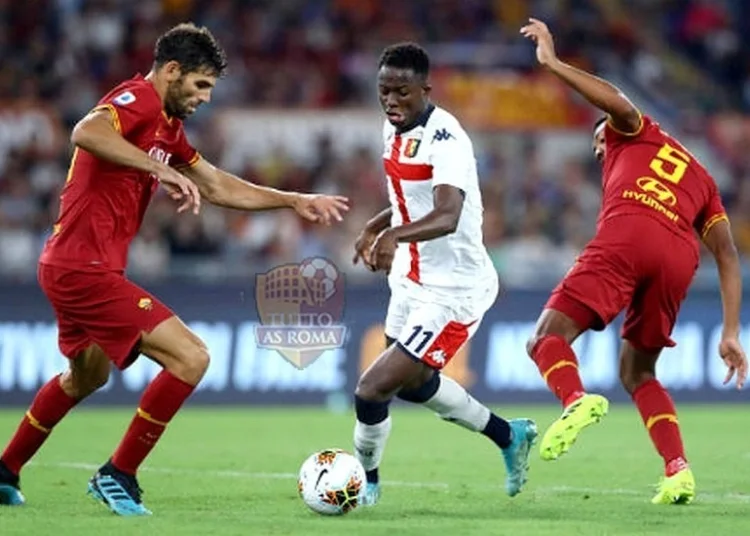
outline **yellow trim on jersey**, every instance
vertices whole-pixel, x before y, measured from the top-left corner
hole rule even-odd
[[[201,159],[202,158],[199,152],[196,151],[195,155],[186,163],[175,166],[176,169],[182,169],[195,167]]]
[[[105,109],[109,110],[112,116],[113,122],[114,127],[118,133],[122,134],[122,129],[121,124],[117,110],[112,104],[107,103],[99,105],[93,109],[90,113],[101,110]]]
[[[76,146],[73,153],[71,160],[66,178],[66,185],[72,178],[73,172],[76,161],[79,154],[79,147]]]
[[[618,134],[624,136],[629,137],[633,137],[637,136],[642,132],[644,125],[643,117],[641,111],[636,109],[638,115],[639,121],[639,125],[635,132],[629,133],[616,128],[612,122],[612,119],[610,115],[608,115],[607,122],[608,126],[614,131]]]
[[[706,237],[711,228],[721,221],[729,221],[726,213],[720,213],[715,215],[711,218],[705,223],[701,232],[701,237],[704,238]]]

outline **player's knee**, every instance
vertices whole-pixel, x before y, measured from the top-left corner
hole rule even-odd
[[[171,373],[186,383],[193,385],[197,385],[205,374],[210,363],[210,358],[207,347],[202,342],[199,344],[195,344],[191,349],[187,351],[171,367],[167,367]]]
[[[632,395],[639,386],[646,382],[654,379],[655,375],[653,371],[645,370],[638,370],[630,368],[624,368],[620,370],[620,379],[623,387],[628,394]]]
[[[358,381],[355,391],[355,395],[363,400],[372,401],[386,401],[390,398],[390,394],[372,374],[364,374]]]
[[[533,358],[533,353],[534,349],[538,343],[543,337],[545,335],[538,334],[536,333],[526,341],[526,351],[528,356]]]
[[[63,391],[72,398],[79,400],[83,399],[90,395],[105,385],[109,378],[109,367],[105,368],[95,368],[84,374],[77,373],[75,374],[70,371],[66,371],[62,376],[60,381]]]

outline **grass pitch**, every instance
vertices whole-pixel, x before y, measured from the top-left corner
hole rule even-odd
[[[150,518],[118,518],[85,495],[87,478],[112,453],[132,415],[132,410],[80,409],[67,417],[22,476],[22,487],[29,504],[21,508],[0,508],[0,535],[52,534],[63,535],[213,534],[218,535],[474,535],[673,535],[745,534],[750,507],[750,447],[747,440],[747,409],[737,406],[678,406],[687,451],[697,480],[698,499],[690,506],[655,507],[648,502],[663,467],[633,406],[614,406],[605,421],[585,431],[570,453],[555,462],[543,462],[534,449],[529,483],[520,496],[508,499],[503,490],[504,468],[498,452],[488,439],[443,422],[420,408],[395,407],[393,429],[382,466],[383,496],[377,508],[359,509],[341,518],[324,518],[309,511],[297,496],[295,476],[301,462],[312,452],[328,446],[351,450],[353,414],[332,414],[318,408],[188,409],[179,414],[139,475],[146,505],[155,512]],[[557,406],[503,407],[499,414],[509,417],[529,416],[537,420],[541,432],[558,414]],[[23,413],[21,409],[0,411],[0,441],[6,441]]]

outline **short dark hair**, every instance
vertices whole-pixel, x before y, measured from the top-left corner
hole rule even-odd
[[[192,23],[182,23],[165,32],[156,42],[154,56],[155,67],[160,67],[170,61],[175,61],[180,64],[183,74],[200,71],[219,77],[224,76],[227,66],[226,53],[209,30],[205,27],[198,27]]]
[[[424,78],[428,77],[430,66],[430,62],[428,54],[422,47],[415,43],[411,42],[393,44],[384,49],[379,59],[378,68],[385,66],[403,69],[411,69],[416,74]]]
[[[600,126],[608,120],[608,116],[604,115],[598,119],[597,120],[594,124],[592,133],[595,134]]]

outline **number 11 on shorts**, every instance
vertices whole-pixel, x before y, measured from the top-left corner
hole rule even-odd
[[[423,325],[416,325],[413,329],[412,333],[405,342],[404,347],[412,351],[418,355],[422,351],[434,334],[432,331],[423,331]],[[414,348],[413,344],[417,344]],[[421,339],[419,336],[421,333]]]

